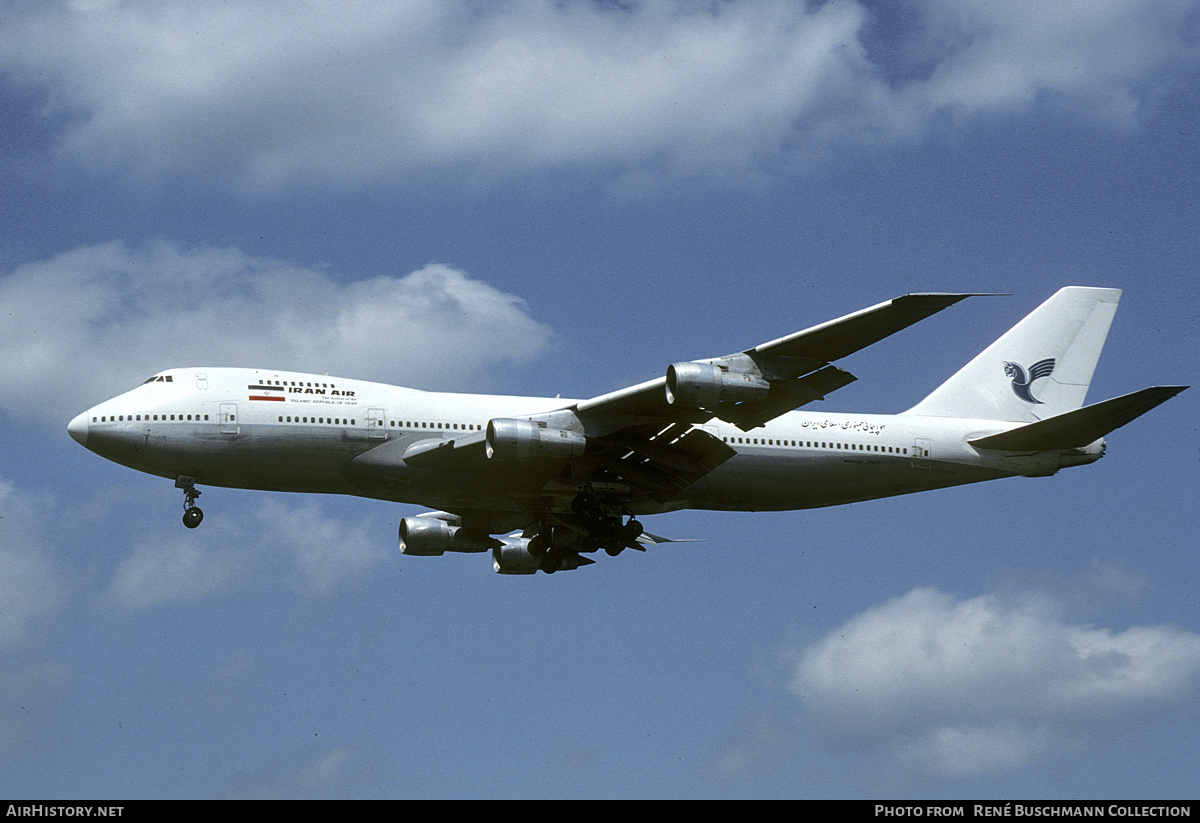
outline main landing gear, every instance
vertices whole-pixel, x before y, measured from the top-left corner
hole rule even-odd
[[[575,526],[565,528],[544,523],[528,541],[527,552],[540,561],[539,569],[551,574],[562,568],[574,568],[578,565],[593,562],[579,557],[580,553],[590,553],[602,549],[613,558],[629,547],[643,551],[638,539],[643,534],[643,527],[629,512],[600,502],[590,490],[583,490],[572,503],[572,512],[583,520]]]
[[[590,490],[584,488],[572,502],[572,510],[589,522],[589,532],[585,539],[583,551],[594,551],[602,547],[609,556],[617,556],[626,548],[642,549],[637,540],[643,532],[643,526],[627,511],[619,514],[602,505]],[[623,514],[629,514],[628,522],[623,522]]]
[[[193,478],[182,476],[176,478],[175,487],[183,490],[185,495],[184,506],[183,523],[188,529],[193,529],[199,526],[203,519],[203,511],[194,504],[202,492],[195,487]]]

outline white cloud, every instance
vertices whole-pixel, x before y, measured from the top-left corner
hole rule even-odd
[[[199,534],[188,532],[168,535],[154,535],[143,539],[130,555],[117,565],[105,601],[111,605],[136,610],[178,601],[197,600],[207,595],[224,593],[239,588],[249,579],[253,563],[244,554],[228,547],[215,549]]]
[[[229,797],[258,799],[307,797],[312,796],[324,797],[351,784],[361,786],[364,778],[370,782],[371,776],[355,769],[356,749],[344,746],[337,746],[327,752],[304,751],[280,761],[266,763],[254,770],[241,773],[236,783],[228,793]]]
[[[221,512],[194,531],[186,530],[172,518],[173,527],[157,530],[141,539],[129,555],[118,563],[103,600],[110,606],[134,610],[228,594],[257,585],[262,581],[283,582],[299,593],[317,597],[333,594],[345,583],[361,579],[387,560],[394,544],[368,522],[359,520],[352,523],[325,511],[314,499],[302,498],[293,503],[267,496],[248,509]],[[390,537],[394,532],[389,528],[384,533]]]
[[[328,516],[312,498],[291,507],[273,498],[265,501],[256,514],[259,523],[254,533],[262,535],[261,552],[281,552],[287,555],[294,570],[291,577],[296,588],[312,595],[327,595],[344,582],[361,577],[386,560],[394,546],[393,542],[381,542],[378,534],[362,521],[353,524]]]
[[[1012,723],[975,728],[967,727],[949,727],[936,729],[929,737],[904,741],[895,754],[909,766],[922,773],[953,778],[1013,771],[1033,761],[1052,746],[1046,730],[1040,727],[1028,727]]]
[[[682,1],[627,4],[535,0],[501,3],[308,2],[299,6],[206,0],[187,3],[127,0],[112,3],[28,4],[10,10],[0,36],[0,71],[48,92],[48,111],[64,122],[60,148],[68,155],[107,172],[163,177],[181,170],[225,175],[256,189],[305,179],[356,185],[447,170],[488,178],[531,169],[582,165],[641,180],[648,171],[730,176],[804,159],[832,145],[921,133],[941,111],[968,114],[1020,108],[1047,94],[1102,120],[1130,124],[1165,73],[1196,57],[1185,35],[1195,0],[1049,0],[1003,3],[943,0],[887,4],[850,0],[813,4],[751,0],[718,4]],[[898,27],[897,16],[918,21]]]
[[[1119,631],[1065,622],[1056,601],[1042,594],[988,595],[963,600],[932,589],[919,589],[850,620],[809,649],[789,652],[790,689],[805,703],[827,744],[842,749],[873,750],[928,775],[957,777],[1020,768],[1055,749],[1093,737],[1113,735],[1130,712],[1159,711],[1194,693],[1200,669],[1200,634],[1165,626],[1136,626]]]
[[[353,751],[345,747],[337,747],[325,755],[317,759],[302,770],[300,777],[301,782],[305,787],[318,788],[323,787],[333,783],[344,775],[347,764],[353,756]]]
[[[1129,2],[1125,0],[1090,0],[1066,2],[1041,2],[1026,0],[997,4],[979,0],[931,0],[927,5],[928,35],[948,45],[929,81],[912,86],[926,107],[973,111],[1007,109],[1028,104],[1041,95],[1056,95],[1102,119],[1128,126],[1136,121],[1146,88],[1160,80],[1162,72],[1181,60],[1194,59],[1196,53],[1186,45],[1186,20],[1196,7],[1190,0],[1159,2]]]
[[[0,649],[9,649],[23,645],[30,640],[36,622],[57,612],[66,600],[69,589],[49,550],[46,533],[47,527],[43,513],[52,508],[47,501],[22,491],[0,477]]]
[[[45,261],[21,265],[0,279],[0,351],[6,389],[0,408],[19,415],[44,417],[47,409],[58,410],[56,425],[91,404],[134,386],[163,368],[200,365],[294,369],[432,388],[452,388],[467,380],[482,380],[487,369],[500,363],[521,363],[542,355],[552,338],[548,329],[530,317],[523,302],[447,266],[432,264],[404,276],[382,275],[355,282],[341,283],[323,269],[250,256],[231,248],[185,248],[160,240],[131,248],[119,241],[75,249]]]
[[[54,622],[60,620],[74,591],[57,548],[56,526],[61,509],[49,495],[29,492],[0,476],[0,702],[8,708],[0,718],[0,753],[7,757],[39,748],[45,741],[40,732],[43,723],[61,709],[60,700],[74,685],[75,671],[69,664],[41,656],[54,634]]]

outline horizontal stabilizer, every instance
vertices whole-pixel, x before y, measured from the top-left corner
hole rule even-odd
[[[979,448],[1008,451],[1036,451],[1052,449],[1082,448],[1133,420],[1183,391],[1188,386],[1162,386],[1149,388],[1071,411],[1008,431],[970,440],[971,444]]]

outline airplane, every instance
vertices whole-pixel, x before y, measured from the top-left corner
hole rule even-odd
[[[1105,436],[1189,387],[1158,385],[1088,406],[1083,402],[1121,294],[1119,289],[1065,286],[915,406],[896,415],[798,411],[857,379],[835,362],[975,294],[912,293],[724,357],[671,363],[660,377],[586,400],[445,393],[312,374],[245,368],[180,368],[159,372],[144,383],[73,418],[67,431],[80,445],[119,464],[172,480],[184,494],[184,525],[194,529],[202,521],[197,484],[285,492],[346,494],[427,507],[430,511],[399,520],[399,548],[404,555],[439,556],[449,552],[491,552],[495,572],[506,574],[552,573],[586,566],[600,548],[610,555],[676,541],[646,532],[638,518],[674,510],[777,511],[832,506],[1014,476],[1040,477],[1096,461],[1105,453]]]

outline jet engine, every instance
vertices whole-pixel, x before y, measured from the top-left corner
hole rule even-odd
[[[486,454],[489,459],[507,462],[527,462],[542,458],[568,458],[581,455],[586,447],[586,437],[578,432],[553,428],[528,420],[498,418],[489,421],[486,432]]]
[[[399,529],[399,547],[402,554],[418,556],[442,556],[446,551],[475,553],[487,551],[497,545],[498,541],[486,534],[467,531],[442,519],[426,516],[401,518]]]
[[[730,371],[716,365],[691,362],[672,363],[667,369],[666,380],[666,396],[668,403],[690,407],[711,407],[721,402],[757,401],[765,399],[770,391],[770,383],[757,375]]]
[[[591,565],[594,561],[569,551],[555,553],[551,555],[535,556],[528,551],[529,539],[517,536],[502,537],[502,544],[492,549],[494,571],[500,574],[533,574],[540,569],[549,573],[561,570],[572,570],[584,565]]]
[[[542,559],[529,553],[528,548],[528,540],[521,538],[507,538],[502,545],[492,550],[493,566],[496,573],[503,574],[534,574],[540,567]]]

